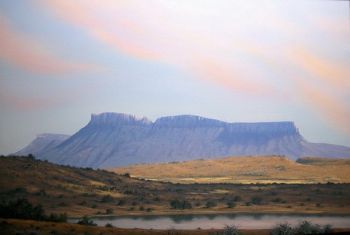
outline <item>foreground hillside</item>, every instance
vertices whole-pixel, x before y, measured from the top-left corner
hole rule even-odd
[[[305,213],[316,214],[320,213],[347,214],[350,210],[350,184],[311,184],[307,185],[283,184],[236,185],[232,184],[175,184],[140,180],[102,170],[94,170],[90,168],[77,168],[57,165],[43,161],[35,160],[28,157],[0,157],[0,202],[15,200],[25,198],[35,205],[41,204],[46,213],[67,213],[69,217],[86,215],[95,216],[109,215],[182,214],[255,213]]]
[[[30,144],[15,154],[33,154],[41,159],[56,163],[81,167],[105,168],[109,167],[126,166],[132,164],[168,162],[175,161],[187,161],[201,158],[214,159],[218,156],[276,155],[284,155],[294,160],[303,156],[337,157],[350,158],[350,147],[327,144],[309,143],[301,134],[293,122],[286,121],[278,122],[236,123],[230,123],[198,116],[185,115],[162,117],[153,122],[145,118],[137,118],[131,115],[119,113],[103,113],[98,115],[92,115],[89,123],[72,136],[63,138],[59,135],[41,135]],[[48,146],[40,146],[42,145],[51,144]]]
[[[331,182],[334,183],[350,183],[350,160],[344,159],[303,158],[296,162],[281,156],[261,156],[259,157],[231,157],[212,160],[197,160],[182,162],[175,162],[159,164],[147,164],[133,165],[128,167],[112,169],[117,173],[129,173],[134,177],[178,183],[240,183],[244,184],[255,183],[277,183],[300,184],[325,183]]]

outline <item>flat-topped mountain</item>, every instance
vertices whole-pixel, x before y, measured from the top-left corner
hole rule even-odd
[[[44,148],[46,151],[28,152],[21,150],[21,154],[33,153],[39,158],[62,164],[89,167],[111,167],[142,163],[181,161],[203,158],[208,159],[226,156],[267,155],[285,155],[292,159],[308,156],[335,157],[339,158],[350,157],[350,148],[343,146],[310,143],[303,138],[293,122],[270,122],[248,123],[229,123],[213,119],[190,115],[162,117],[153,122],[144,117],[140,118],[131,115],[116,113],[103,113],[98,115],[93,114],[89,123],[75,134],[52,147]]]

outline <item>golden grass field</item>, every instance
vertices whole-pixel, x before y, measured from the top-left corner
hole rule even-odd
[[[227,157],[218,159],[204,160],[195,160],[183,162],[178,162],[154,164],[143,164],[111,169],[113,172],[121,174],[128,173],[133,177],[153,180],[158,181],[166,181],[176,183],[231,183],[248,184],[253,183],[266,184],[275,183],[298,184],[306,184],[325,183],[329,182],[336,183],[350,183],[350,160],[342,159],[303,158],[296,162],[282,156],[253,156],[249,157]]]

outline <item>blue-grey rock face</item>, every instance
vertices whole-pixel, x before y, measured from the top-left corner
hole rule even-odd
[[[310,143],[303,139],[293,122],[232,123],[228,123],[216,120],[196,116],[186,115],[159,118],[154,123],[145,118],[137,118],[131,115],[115,113],[103,113],[98,115],[92,115],[91,120],[87,125],[75,134],[54,147],[49,148],[44,152],[40,151],[37,157],[61,164],[89,167],[112,167],[138,163],[145,163],[179,161],[189,160],[201,158],[212,158],[239,155],[285,155],[293,159],[304,156],[335,157],[350,157],[350,148],[343,146]]]
[[[51,149],[54,148],[70,137],[69,135],[57,134],[46,133],[44,134],[40,134],[28,145],[14,154],[17,155],[26,155],[31,153],[32,154],[36,156],[40,156],[42,155]]]

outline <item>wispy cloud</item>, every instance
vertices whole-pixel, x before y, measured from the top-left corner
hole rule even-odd
[[[105,4],[101,4],[94,1],[89,2],[69,1],[64,1],[55,0],[51,1],[39,1],[39,2],[53,11],[62,19],[74,25],[82,28],[93,37],[105,43],[115,49],[132,56],[143,59],[148,59],[148,60],[157,58],[158,56],[154,51],[148,50],[140,45],[118,34],[118,30],[114,31],[110,27],[116,28],[121,27],[121,28],[131,30],[136,33],[142,31],[139,27],[126,19],[122,20],[118,17],[110,15],[110,24],[107,24],[100,19],[102,15],[96,16],[91,12],[97,11],[102,8],[108,12],[108,8],[116,9],[116,6],[126,4],[123,2],[116,2],[106,1]],[[118,16],[119,11],[114,13]],[[98,11],[102,14],[103,11]]]
[[[22,33],[15,31],[11,26],[6,17],[0,15],[0,59],[7,63],[31,72],[45,74],[55,74],[73,71],[84,71],[98,68],[96,66],[87,64],[77,63],[72,61],[68,61],[55,55],[41,44],[40,42]]]
[[[169,64],[190,73],[196,78],[211,82],[230,90],[256,96],[258,98],[266,98],[279,99],[285,97],[292,97],[300,93],[303,98],[300,102],[305,103],[337,125],[341,125],[344,129],[348,125],[349,111],[344,97],[337,97],[338,93],[346,93],[350,87],[350,72],[348,65],[333,59],[323,50],[322,45],[327,41],[323,41],[318,45],[311,45],[314,50],[310,49],[310,39],[305,37],[310,29],[316,30],[316,35],[320,35],[328,30],[336,34],[348,35],[348,27],[339,27],[333,31],[329,24],[325,27],[320,27],[320,23],[328,20],[322,17],[314,21],[307,17],[298,21],[279,12],[279,7],[293,6],[294,2],[288,1],[276,5],[272,4],[264,4],[259,8],[249,2],[239,1],[235,2],[231,1],[203,1],[203,6],[199,6],[197,1],[186,1],[186,3],[155,1],[104,1],[104,5],[97,1],[79,1],[58,0],[48,1],[38,0],[41,5],[54,12],[62,19],[70,24],[83,29],[90,36],[110,46],[114,50],[135,58]],[[304,80],[295,79],[295,70],[299,71]],[[279,76],[282,83],[269,78]],[[297,84],[297,90],[293,90],[292,86],[287,84]],[[300,27],[299,23],[305,23],[306,27]],[[322,91],[323,87],[327,87],[327,92]],[[335,51],[340,49],[335,45]],[[261,63],[265,69],[260,69]],[[278,86],[283,83],[285,87]]]
[[[185,70],[195,75],[195,77],[209,81],[233,90],[237,92],[247,92],[251,94],[260,95],[271,89],[268,84],[263,84],[253,79],[239,69],[233,69],[232,63],[228,63],[222,56],[226,52],[226,47],[222,47],[222,43],[208,33],[197,28],[197,25],[192,22],[188,22],[188,25],[179,25],[174,19],[175,15],[173,9],[170,9],[159,1],[152,1],[146,4],[141,2],[136,3],[131,1],[131,3],[111,1],[107,1],[107,5],[92,1],[88,3],[84,1],[55,1],[38,1],[43,5],[47,7],[63,20],[84,29],[87,33],[96,39],[112,47],[117,51],[139,59],[154,61],[161,63],[169,64],[177,68]],[[236,38],[232,43],[237,49],[242,50],[240,44]],[[185,19],[180,19],[181,22]]]
[[[42,97],[42,98],[35,96],[30,96],[21,94],[17,94],[6,91],[8,90],[0,89],[0,104],[4,107],[5,107],[9,109],[20,111],[36,111],[44,109],[51,108],[62,103],[62,99],[53,99],[52,97],[48,98]]]
[[[304,101],[308,104],[319,113],[322,119],[325,118],[340,130],[346,132],[350,135],[350,106],[341,99],[340,99],[333,94],[319,88],[315,87],[312,83],[308,83],[307,80],[297,77],[295,78],[298,90],[298,95],[302,97]]]
[[[319,82],[323,82],[338,89],[349,91],[350,87],[350,70],[347,65],[345,65],[340,62],[335,62],[328,58],[325,58],[315,54],[310,51],[300,47],[293,49],[290,54],[292,62],[296,64],[301,69],[311,77]]]

